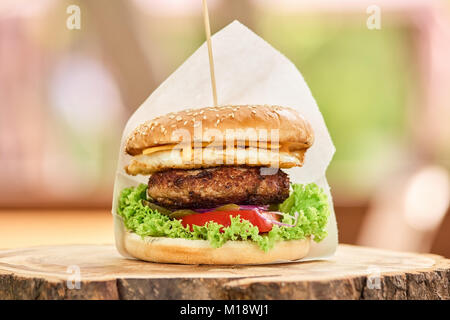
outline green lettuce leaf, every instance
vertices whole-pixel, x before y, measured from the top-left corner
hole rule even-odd
[[[119,198],[118,213],[123,219],[126,228],[142,237],[147,236],[192,239],[208,240],[212,247],[217,248],[231,240],[252,241],[258,245],[263,251],[271,250],[277,241],[298,240],[310,237],[319,242],[327,236],[325,229],[330,211],[327,196],[316,184],[293,184],[291,196],[278,206],[280,212],[285,213],[282,219],[283,223],[294,225],[294,227],[290,227],[274,225],[269,233],[259,234],[259,229],[246,220],[241,220],[239,216],[232,217],[230,226],[223,228],[223,226],[215,222],[210,222],[202,226],[193,226],[193,231],[184,227],[179,220],[172,219],[143,204],[143,200],[147,199],[146,193],[147,187],[144,183],[138,186],[123,189]]]

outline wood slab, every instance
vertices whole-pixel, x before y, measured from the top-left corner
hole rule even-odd
[[[222,266],[158,264],[125,259],[119,255],[113,245],[66,245],[7,250],[0,251],[0,299],[450,299],[450,260],[435,255],[406,253],[346,245],[340,245],[335,256],[329,260],[322,261],[256,266]],[[73,287],[77,274],[79,270],[80,288]]]

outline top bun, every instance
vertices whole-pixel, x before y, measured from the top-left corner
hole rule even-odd
[[[141,154],[144,149],[169,144],[177,144],[183,142],[183,136],[174,134],[176,130],[182,129],[187,130],[195,142],[212,142],[213,138],[206,141],[201,137],[196,137],[197,132],[195,128],[201,126],[202,132],[209,129],[213,129],[223,135],[223,140],[226,140],[226,131],[230,129],[238,130],[257,129],[267,129],[266,141],[270,143],[271,129],[279,129],[278,143],[281,145],[288,144],[300,149],[307,149],[312,145],[314,138],[311,126],[298,112],[290,108],[265,105],[228,105],[230,106],[211,107],[196,109],[190,109],[157,117],[142,124],[133,131],[126,142],[126,152],[131,155]],[[239,139],[250,140],[250,137],[239,136]],[[259,137],[259,141],[265,140]]]

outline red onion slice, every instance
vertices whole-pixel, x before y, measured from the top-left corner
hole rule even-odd
[[[296,221],[294,225],[289,224],[280,222],[276,220],[268,218],[268,217],[263,214],[263,213],[259,211],[261,210],[255,209],[255,211],[260,217],[269,222],[280,226],[289,227],[294,227],[297,225],[298,219],[298,215],[297,211],[294,215],[295,221]],[[284,214],[280,212],[276,211],[267,211],[268,213],[272,213],[278,215],[280,215],[284,217]]]
[[[260,206],[256,205],[239,205],[241,211],[242,210],[252,210],[256,212],[259,216],[268,222],[274,224],[281,226],[288,227],[294,227],[297,225],[298,221],[298,217],[299,215],[297,211],[294,215],[295,223],[296,224],[289,224],[277,221],[278,220],[272,219],[271,219],[265,215],[260,211],[262,211],[282,216],[283,218],[286,214],[276,211],[267,211],[269,207],[268,205],[264,205]],[[216,207],[214,208],[208,208],[194,209],[192,210],[199,213],[203,213],[215,211],[216,209],[221,207]]]
[[[191,209],[194,211],[199,213],[203,213],[213,211],[216,209],[212,208],[207,209],[204,208],[200,209]]]
[[[240,210],[267,210],[269,206],[267,205],[238,205],[240,208]],[[191,209],[194,211],[199,213],[203,213],[215,211],[216,209],[221,207],[220,205],[219,207],[209,208]]]

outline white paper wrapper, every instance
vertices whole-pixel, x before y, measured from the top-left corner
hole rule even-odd
[[[212,43],[219,104],[263,104],[286,106],[296,109],[311,123],[315,136],[314,144],[306,153],[304,167],[286,170],[292,183],[307,183],[314,182],[327,191],[330,201],[330,207],[333,208],[329,187],[325,175],[326,170],[335,151],[334,147],[322,116],[310,91],[302,76],[293,63],[261,38],[236,20],[212,37]],[[128,176],[123,169],[131,157],[124,153],[124,145],[129,134],[140,124],[157,116],[190,108],[208,107],[213,106],[207,47],[205,42],[198,50],[149,96],[130,118],[123,133],[114,190],[112,213],[115,217],[115,228],[116,246],[122,255],[129,256],[125,250],[122,241],[124,229],[121,219],[115,215],[119,194],[123,188],[147,182],[148,176]],[[334,253],[338,242],[336,221],[333,209],[328,224],[328,237],[319,243],[313,242],[309,255],[301,260],[321,259],[329,257]]]

